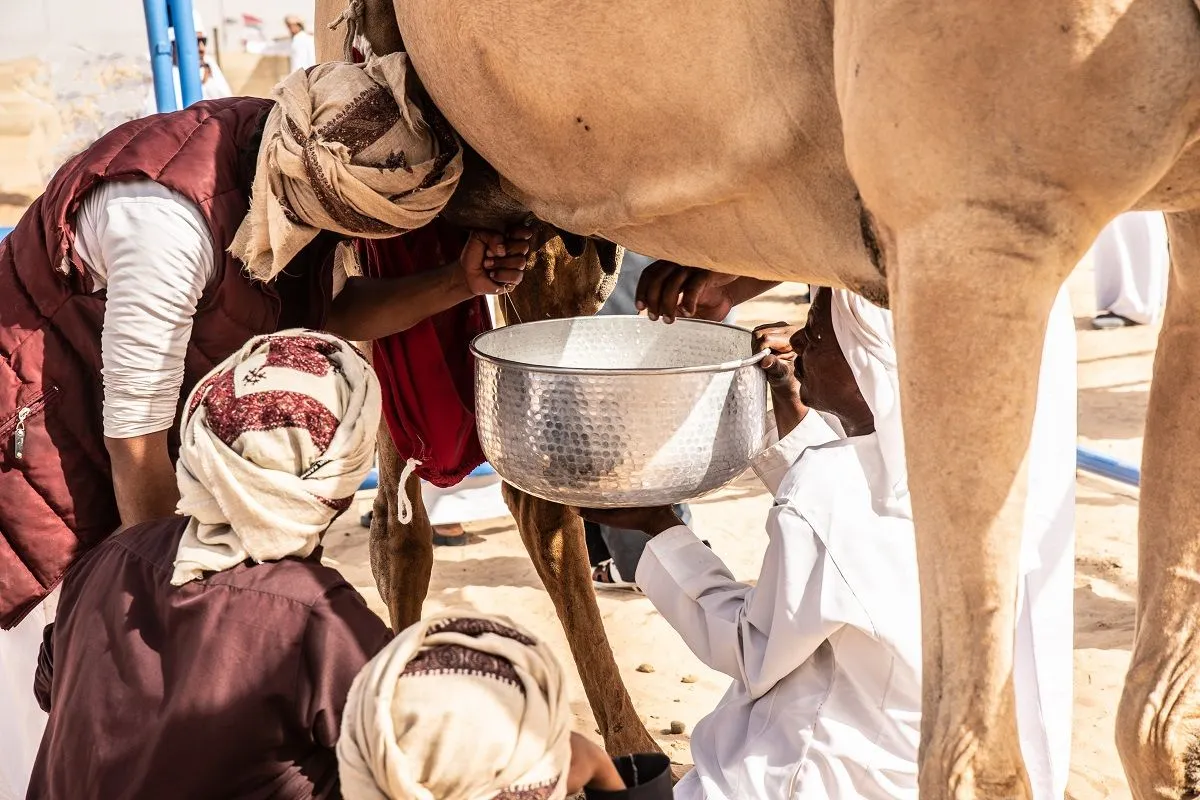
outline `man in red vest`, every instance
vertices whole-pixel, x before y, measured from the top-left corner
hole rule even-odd
[[[197,380],[253,336],[293,327],[323,328],[357,341],[397,332],[475,295],[505,291],[521,279],[530,232],[472,234],[457,261],[433,254],[446,267],[390,280],[348,279],[337,294],[333,254],[338,241],[351,237],[391,237],[429,224],[449,199],[461,173],[461,148],[451,131],[406,95],[407,59],[397,54],[357,65],[329,64],[292,75],[277,88],[274,102],[246,97],[202,102],[182,111],[135,120],[112,131],[63,166],[0,247],[0,626],[9,630],[38,607],[73,562],[119,527],[174,514],[177,409]],[[0,649],[15,641],[12,634],[0,634]]]

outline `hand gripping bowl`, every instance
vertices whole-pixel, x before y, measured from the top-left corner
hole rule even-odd
[[[683,319],[669,325],[635,316],[601,316],[538,321],[499,328],[476,337],[471,346],[476,359],[476,410],[479,439],[489,462],[504,479],[530,494],[566,505],[601,508],[667,505],[718,489],[742,473],[763,443],[766,409],[766,383],[757,363],[764,354],[752,355],[752,333],[730,325]]]

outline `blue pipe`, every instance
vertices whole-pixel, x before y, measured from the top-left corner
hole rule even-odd
[[[372,468],[360,486],[358,491],[364,491],[376,489],[379,481],[378,468]],[[495,470],[486,462],[485,462],[471,472],[468,477],[478,477],[496,475]]]
[[[194,20],[192,0],[167,0],[168,11],[175,32],[176,48],[180,78],[180,88],[182,103],[185,108],[202,99],[200,76],[200,67]]]
[[[1121,461],[1077,446],[1077,468],[1082,471],[1092,473],[1134,487],[1140,487],[1140,470],[1136,467]]]
[[[168,34],[169,21],[166,0],[143,0],[149,45],[153,80],[157,109],[161,113],[176,110],[176,98],[174,88],[172,57],[172,49]]]

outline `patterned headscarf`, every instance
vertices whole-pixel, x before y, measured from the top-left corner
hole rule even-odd
[[[507,619],[451,613],[427,619],[403,631],[367,664],[351,686],[337,748],[342,793],[346,800],[563,800],[570,760],[570,710],[560,663],[545,645]]]
[[[369,59],[365,64],[329,63],[294,72],[276,86],[271,96],[277,103],[268,118],[259,152],[250,211],[236,233],[229,251],[245,263],[252,277],[266,281],[281,272],[298,252],[323,229],[366,238],[389,238],[423,226],[439,213],[452,196],[462,172],[462,151],[457,137],[430,103],[413,99],[422,93],[403,52]]]
[[[177,586],[252,559],[256,562],[311,555],[329,524],[351,505],[355,492],[373,464],[375,440],[381,413],[381,396],[377,378],[362,354],[341,338],[314,331],[296,330],[254,338],[207,375],[190,395],[181,425],[181,445],[176,474],[181,497],[177,512],[192,517],[178,547],[171,584]]]

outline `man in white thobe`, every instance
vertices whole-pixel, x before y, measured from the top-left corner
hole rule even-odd
[[[794,798],[915,797],[920,663],[919,607],[890,315],[848,292],[822,290],[809,320],[810,335],[794,336],[805,383],[823,389],[849,373],[870,409],[872,432],[809,412],[791,432],[779,420],[780,441],[755,460],[754,467],[776,499],[767,524],[770,541],[756,586],[736,582],[724,564],[687,529],[657,515],[647,523],[657,529],[636,574],[639,586],[702,660],[733,678],[733,684],[714,712],[697,726],[691,745],[696,768],[676,789],[680,798]],[[1075,433],[1075,342],[1069,303],[1064,291],[1052,311],[1041,367],[1021,560],[1015,674],[1021,744],[1035,799],[1062,799],[1068,777],[1072,696],[1074,443]],[[840,365],[828,357],[833,338],[845,361]],[[823,303],[831,301],[832,326],[822,325]],[[851,437],[836,441],[826,421]],[[773,392],[776,414],[787,404]],[[817,409],[822,398],[805,397]]]
[[[1092,321],[1096,329],[1108,329],[1134,325],[1152,324],[1160,318],[1165,302],[1168,272],[1170,263],[1167,228],[1162,212],[1128,212],[1117,217],[1103,229],[1092,248],[1097,307],[1101,313]]]

